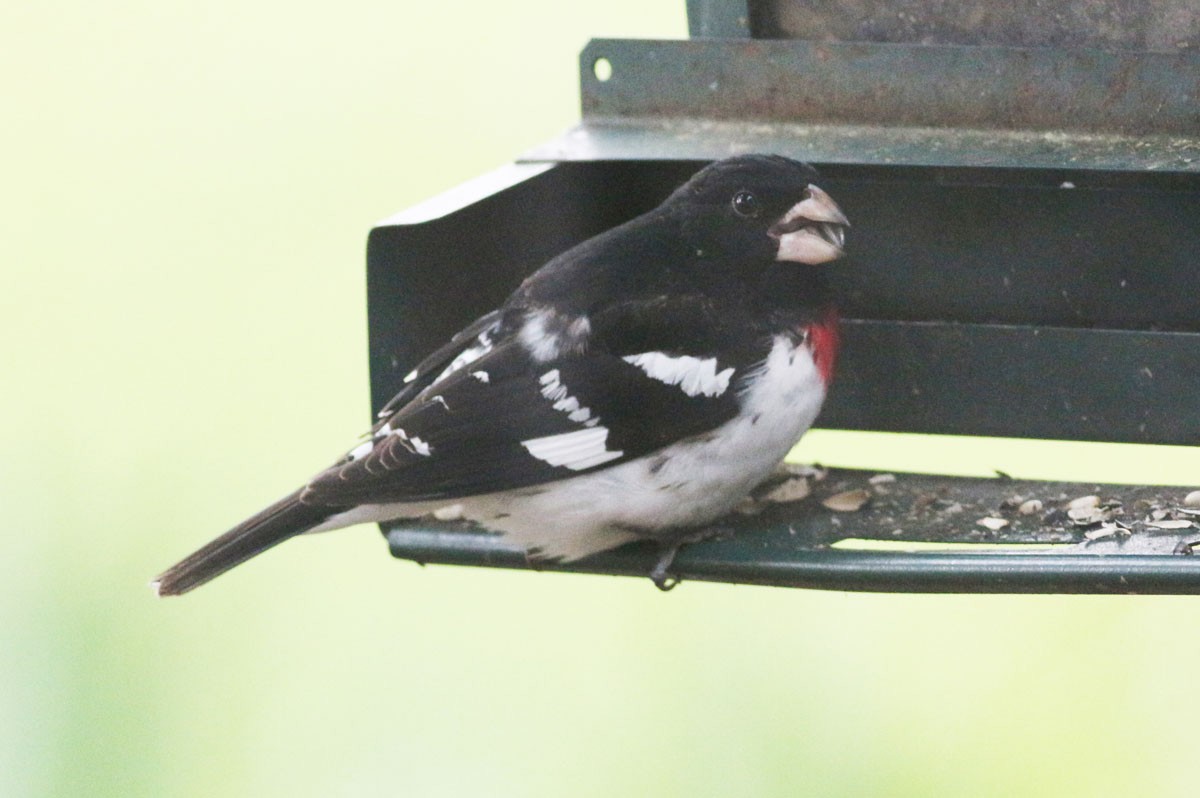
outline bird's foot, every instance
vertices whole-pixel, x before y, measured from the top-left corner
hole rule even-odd
[[[681,535],[676,535],[660,541],[661,553],[659,558],[649,576],[656,587],[665,592],[670,590],[677,586],[681,580],[678,576],[669,572],[679,551],[683,546],[693,543],[726,536],[728,530],[717,527],[711,527]]]
[[[679,584],[680,580],[677,576],[669,574],[668,570],[672,564],[683,542],[677,541],[670,544],[664,545],[659,559],[649,575],[650,579],[658,589],[664,592],[671,590]]]

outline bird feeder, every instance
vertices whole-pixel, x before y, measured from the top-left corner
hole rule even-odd
[[[1039,3],[817,0],[813,2],[688,0],[688,41],[592,40],[579,57],[582,115],[579,125],[494,172],[381,223],[369,234],[368,259],[371,390],[376,410],[398,391],[412,365],[463,326],[501,302],[522,278],[558,252],[653,207],[704,163],[736,153],[771,152],[814,163],[852,222],[848,264],[836,271],[836,291],[844,322],[838,376],[817,426],[836,429],[1183,445],[1200,444],[1200,9],[1188,0],[1113,0],[1048,11]],[[687,579],[858,590],[959,592],[1200,593],[1200,557],[1187,556],[1200,538],[1200,498],[1181,488],[1052,483],[835,470],[784,475],[783,493],[721,523],[735,534],[682,549],[672,570]],[[420,562],[528,568],[525,556],[501,537],[456,522],[427,519],[384,526],[393,555]],[[633,544],[577,562],[541,569],[646,576],[658,555],[651,544]],[[840,547],[850,539],[890,542],[886,551]],[[912,551],[895,551],[894,541],[925,544]]]

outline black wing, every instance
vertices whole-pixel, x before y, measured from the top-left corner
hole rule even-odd
[[[712,332],[712,324],[679,325],[678,303],[654,300],[613,308],[595,317],[590,345],[582,352],[539,363],[514,337],[496,343],[488,353],[432,383],[380,422],[370,439],[339,464],[317,476],[305,491],[305,502],[337,505],[447,499],[524,487],[574,476],[646,455],[677,441],[714,429],[738,413],[735,385],[742,373],[762,356],[749,346],[731,350],[728,336]],[[709,381],[701,386],[655,378],[642,355],[705,359]],[[697,307],[681,314],[694,321]]]

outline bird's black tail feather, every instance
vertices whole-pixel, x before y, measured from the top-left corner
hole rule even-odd
[[[164,572],[153,581],[152,585],[160,596],[179,595],[199,586],[283,541],[316,527],[340,509],[302,504],[299,498],[301,491],[297,490],[207,544]]]

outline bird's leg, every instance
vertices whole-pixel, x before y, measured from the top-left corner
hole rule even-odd
[[[660,556],[650,573],[649,577],[657,588],[665,592],[671,590],[681,582],[680,578],[668,573],[679,551],[684,545],[726,536],[731,530],[721,527],[707,527],[699,530],[693,530],[659,539]]]
[[[672,564],[680,548],[685,543],[680,538],[661,544],[661,555],[649,575],[650,579],[658,589],[665,592],[670,590],[679,584],[679,578],[668,574],[668,570]]]

